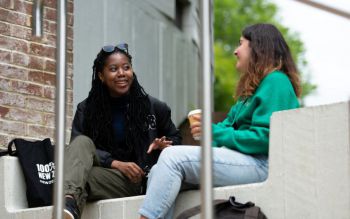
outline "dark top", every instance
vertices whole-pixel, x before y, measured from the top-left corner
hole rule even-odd
[[[126,120],[126,115],[127,109],[129,102],[128,96],[122,96],[124,97],[115,98],[111,98],[111,117],[112,121],[111,121],[113,132],[114,139],[114,143],[116,146],[117,144],[120,149],[124,149],[123,151],[124,153],[118,157],[115,157],[115,159],[123,161],[131,161],[135,162],[135,156],[132,154],[136,153],[134,151],[130,151],[130,153],[127,149],[126,140],[126,132],[125,128]]]
[[[149,154],[146,153],[149,146],[155,138],[159,138],[165,135],[168,140],[173,141],[173,145],[180,145],[182,139],[179,131],[175,126],[171,119],[171,110],[166,104],[151,96],[148,96],[150,103],[150,114],[147,119],[148,127],[146,139],[134,147],[141,151],[132,151],[127,157],[119,158],[115,151],[113,151],[113,146],[111,152],[101,148],[95,143],[96,147],[96,152],[103,167],[110,168],[113,160],[119,160],[127,162],[134,162],[142,168],[146,166],[151,167],[156,163],[161,151],[157,150],[153,151]],[[118,143],[118,147],[124,144],[125,146],[125,115],[128,105],[127,99],[113,99],[111,103],[112,115],[112,125],[114,133],[114,140]],[[71,142],[77,135],[83,135],[83,129],[84,113],[86,105],[86,99],[78,104],[72,125]]]

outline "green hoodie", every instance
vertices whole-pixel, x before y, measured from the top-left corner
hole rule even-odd
[[[299,107],[299,103],[291,83],[287,75],[279,71],[274,71],[269,74],[263,79],[253,95],[245,100],[240,100],[232,107],[225,120],[219,123],[212,125],[213,137],[213,147],[219,147],[223,146],[248,154],[268,154],[268,150],[270,123],[270,118],[273,112],[291,109]]]

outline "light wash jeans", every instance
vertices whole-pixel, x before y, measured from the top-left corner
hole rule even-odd
[[[193,184],[199,184],[200,180],[201,150],[200,146],[171,146],[163,150],[156,165],[153,166],[149,175],[147,191],[144,201],[139,211],[140,214],[150,219],[169,218],[173,218],[174,202],[180,190],[182,181]],[[213,148],[213,184],[215,187],[222,186],[244,184],[265,181],[268,174],[268,160],[266,155],[261,155],[253,156],[245,154],[223,147],[219,148]]]

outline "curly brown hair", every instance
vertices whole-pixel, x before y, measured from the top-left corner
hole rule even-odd
[[[262,80],[266,75],[275,70],[280,70],[288,76],[293,86],[295,92],[298,97],[301,95],[301,89],[299,75],[295,64],[291,55],[290,50],[280,31],[272,24],[255,24],[245,28],[242,32],[242,36],[249,41],[249,45],[251,49],[251,54],[247,71],[243,72],[238,83],[236,93],[236,98],[242,98],[244,99],[252,96]]]

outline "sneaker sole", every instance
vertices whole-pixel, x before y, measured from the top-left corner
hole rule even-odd
[[[68,210],[64,209],[64,219],[75,219],[73,215],[72,216],[72,212],[71,214]]]

